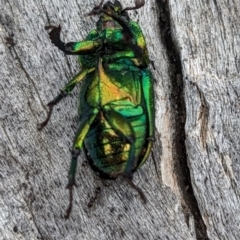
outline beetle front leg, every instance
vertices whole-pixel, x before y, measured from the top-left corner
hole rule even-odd
[[[61,41],[60,37],[61,27],[60,25],[57,27],[50,25],[49,26],[45,26],[46,31],[47,30],[50,30],[49,35],[50,38],[52,43],[61,50],[64,51],[65,49],[65,43]]]
[[[61,27],[60,25],[57,27],[51,25],[45,27],[46,30],[50,30],[49,32],[49,36],[53,44],[66,54],[69,55],[75,55],[92,54],[102,47],[102,40],[88,40],[77,42],[71,42],[67,43],[63,42],[60,38]]]

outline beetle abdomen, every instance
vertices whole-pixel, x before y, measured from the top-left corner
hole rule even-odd
[[[126,139],[125,139],[111,127],[105,118],[101,119],[96,117],[96,121],[92,125],[89,132],[86,137],[84,142],[88,157],[93,168],[103,176],[112,178],[116,177],[124,172],[129,156],[130,144],[126,142]],[[144,154],[145,148],[147,131],[146,126],[146,117],[143,113],[142,115],[135,117],[127,118],[133,129],[135,137],[134,148],[135,146],[135,161],[133,171],[137,168],[141,160],[139,157],[142,158]]]

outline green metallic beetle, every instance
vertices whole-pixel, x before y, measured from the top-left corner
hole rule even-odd
[[[52,43],[66,54],[78,55],[80,65],[82,70],[63,88],[58,96],[48,103],[49,111],[47,119],[38,126],[39,131],[48,123],[52,112],[53,106],[70,93],[77,83],[82,82],[80,94],[79,119],[79,127],[76,134],[73,145],[71,164],[68,177],[69,181],[67,187],[70,191],[70,203],[66,217],[69,217],[72,206],[72,189],[75,184],[75,176],[77,160],[81,150],[85,150],[88,159],[94,171],[98,172],[101,178],[114,179],[121,175],[132,187],[137,190],[144,202],[146,202],[146,198],[140,188],[132,182],[133,172],[143,165],[149,155],[154,137],[154,106],[153,83],[151,72],[148,68],[149,60],[144,36],[138,24],[130,20],[127,11],[140,8],[145,4],[145,0],[135,0],[135,7],[122,9],[122,5],[119,1],[115,0],[114,4],[109,1],[103,5],[103,1],[91,11],[88,15],[100,15],[99,19],[96,25],[96,29],[91,31],[84,41],[65,43],[60,40],[60,35],[61,27],[47,26]]]

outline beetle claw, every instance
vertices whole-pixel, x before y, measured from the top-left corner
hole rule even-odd
[[[40,131],[47,125],[51,116],[53,108],[53,105],[48,105],[50,104],[46,105],[49,107],[49,110],[46,120],[41,123],[38,123],[37,125],[37,129]]]
[[[68,186],[67,184],[67,188],[69,189],[69,205],[66,211],[66,213],[64,217],[66,219],[68,219],[71,213],[72,209],[73,195],[73,184],[72,186]]]
[[[141,198],[144,204],[146,204],[147,200],[146,196],[145,195],[141,189],[136,185],[133,183],[132,179],[128,178],[129,177],[124,176],[124,180],[134,189],[137,191]]]

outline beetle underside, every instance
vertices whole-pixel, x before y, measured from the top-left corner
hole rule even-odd
[[[52,43],[66,54],[73,55],[78,55],[82,70],[63,88],[58,96],[48,103],[49,111],[48,115],[45,121],[38,126],[39,131],[47,125],[54,106],[61,100],[70,93],[77,83],[83,81],[80,93],[80,121],[73,145],[71,164],[68,177],[69,181],[67,186],[70,194],[70,203],[65,217],[68,218],[72,209],[73,191],[73,187],[75,185],[75,179],[77,160],[81,150],[85,150],[89,162],[94,171],[98,173],[101,178],[110,179],[114,179],[120,176],[133,188],[138,192],[144,202],[146,202],[146,198],[141,189],[132,182],[133,174],[146,160],[150,152],[154,135],[154,101],[151,72],[148,68],[149,59],[144,37],[138,24],[130,20],[127,11],[141,8],[145,4],[145,0],[135,0],[135,6],[123,9],[121,3],[116,0],[113,4],[109,1],[103,4],[103,0],[87,15],[99,15],[99,20],[96,29],[90,32],[85,41],[65,43],[61,41],[60,36],[61,27],[47,26]]]

